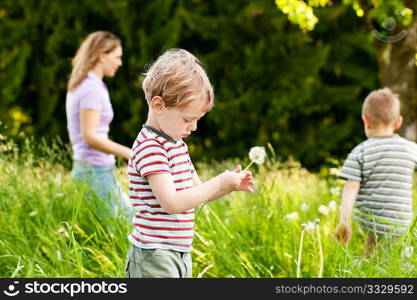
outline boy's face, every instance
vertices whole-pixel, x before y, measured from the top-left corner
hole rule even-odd
[[[176,141],[186,138],[194,131],[197,129],[197,122],[205,115],[206,111],[205,112],[206,106],[203,100],[194,100],[189,103],[184,107],[164,107],[157,112],[157,119],[160,130],[169,136]]]

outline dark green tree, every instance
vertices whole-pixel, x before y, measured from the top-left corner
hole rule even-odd
[[[406,121],[401,132],[409,139],[417,140],[417,70],[416,66],[417,40],[417,1],[413,0],[344,0],[343,4],[354,9],[358,17],[363,18],[368,27],[369,33],[373,38],[378,63],[380,86],[387,86],[400,95],[403,106],[402,113]],[[277,7],[284,12],[292,22],[298,24],[305,31],[312,30],[319,19],[313,14],[313,8],[332,4],[330,0],[316,0],[305,2],[301,0],[276,0]]]
[[[198,131],[188,140],[193,157],[197,160],[212,158],[246,157],[249,147],[271,143],[280,158],[294,157],[310,168],[317,168],[331,157],[344,157],[349,149],[363,138],[360,116],[360,104],[364,96],[378,85],[376,52],[366,26],[349,7],[338,3],[317,10],[319,22],[313,31],[304,33],[290,23],[285,15],[278,13],[274,2],[270,0],[203,1],[159,0],[112,0],[92,1],[2,0],[0,4],[0,33],[2,37],[0,52],[0,117],[10,136],[25,131],[35,135],[52,138],[58,135],[67,140],[65,113],[65,95],[71,59],[82,40],[91,32],[97,30],[109,30],[121,38],[124,51],[124,64],[113,79],[107,80],[115,114],[111,131],[112,139],[127,145],[131,145],[146,116],[147,108],[140,86],[140,80],[147,64],[168,48],[179,47],[189,50],[202,60],[213,83],[216,96],[215,108],[200,122]]]

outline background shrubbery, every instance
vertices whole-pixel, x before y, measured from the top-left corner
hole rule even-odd
[[[378,85],[377,64],[369,30],[355,15],[353,9],[334,1],[333,5],[317,11],[320,21],[313,32],[304,33],[295,25],[290,24],[284,14],[279,11],[272,0],[232,1],[109,0],[103,1],[25,1],[3,0],[0,4],[0,33],[2,37],[0,52],[0,107],[1,133],[18,138],[19,133],[24,132],[40,137],[54,138],[58,135],[64,142],[68,141],[65,117],[65,94],[71,59],[84,36],[95,30],[108,30],[121,37],[124,49],[124,65],[113,79],[107,80],[115,112],[111,133],[113,140],[130,146],[146,117],[146,104],[138,83],[146,65],[166,49],[177,46],[188,49],[203,61],[214,86],[216,97],[216,106],[200,123],[197,133],[188,140],[194,161],[201,161],[207,158],[220,159],[245,156],[248,148],[254,145],[265,145],[268,141],[277,149],[280,158],[285,159],[291,156],[310,169],[317,169],[331,158],[344,158],[349,150],[364,137],[360,119],[360,107],[364,96]]]

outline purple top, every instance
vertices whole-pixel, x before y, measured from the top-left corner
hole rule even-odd
[[[94,72],[90,71],[82,82],[72,91],[67,91],[66,103],[67,126],[72,147],[74,160],[86,163],[92,166],[115,166],[115,159],[114,155],[105,153],[92,148],[86,144],[83,140],[80,127],[80,109],[91,109],[100,112],[100,117],[97,132],[100,136],[108,138],[109,126],[113,118],[113,111],[109,95],[108,90],[105,84]]]

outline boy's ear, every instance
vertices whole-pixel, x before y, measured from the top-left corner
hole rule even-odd
[[[399,116],[395,122],[394,127],[394,131],[396,131],[402,126],[403,120],[402,116]]]
[[[365,126],[365,128],[370,129],[371,127],[371,123],[369,119],[366,115],[362,115],[362,119]]]
[[[159,96],[154,96],[151,100],[150,105],[151,109],[157,114],[160,114],[164,110],[166,106],[165,105],[165,101]]]

